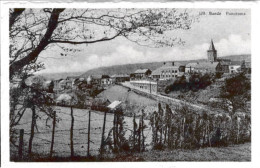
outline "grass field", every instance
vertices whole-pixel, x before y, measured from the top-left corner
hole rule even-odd
[[[251,143],[244,143],[246,144],[234,145],[228,147],[210,148],[211,147],[192,150],[173,150],[159,151],[153,150],[142,153],[137,153],[133,155],[121,155],[111,159],[111,161],[251,161]]]
[[[55,133],[54,152],[54,156],[65,157],[70,156],[70,129],[71,125],[70,108],[60,107],[55,107],[57,113],[57,117],[61,120],[57,123]],[[74,147],[75,155],[82,156],[86,156],[87,152],[87,142],[88,120],[88,110],[80,109],[74,109],[74,116],[75,120],[74,125]],[[52,120],[48,120],[48,122],[45,122],[47,117],[43,113],[39,113],[40,119],[37,120],[37,127],[33,141],[33,146],[32,150],[33,152],[42,156],[47,156],[50,151],[52,124]],[[92,155],[97,155],[100,147],[101,141],[101,135],[104,117],[104,112],[91,112],[91,122],[90,151]],[[20,122],[21,124],[16,127],[18,133],[20,129],[24,129],[25,133],[24,138],[24,151],[28,151],[28,144],[30,135],[31,125],[31,111],[28,109]],[[128,130],[126,133],[126,138],[129,137],[133,128],[132,117],[125,117],[125,126]],[[113,114],[108,113],[106,121],[106,137],[113,124]],[[146,144],[148,144],[151,142],[151,131],[149,127],[144,131],[146,137],[147,135]],[[11,156],[14,157],[19,153],[17,148],[11,145]],[[149,126],[149,121],[145,120],[145,124]],[[18,145],[18,138],[16,145]],[[137,123],[139,120],[137,117]]]
[[[123,102],[122,105],[125,115],[132,116],[130,115],[134,112],[137,116],[140,116],[141,114],[141,109],[144,109],[145,113],[147,114],[157,110],[158,103],[157,101],[138,94],[132,91],[129,91],[129,89],[119,85],[115,85],[110,87],[98,95],[98,97],[107,99],[111,102],[118,100]]]

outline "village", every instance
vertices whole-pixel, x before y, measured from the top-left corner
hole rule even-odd
[[[165,94],[165,88],[169,85],[173,83],[178,79],[183,78],[188,81],[192,74],[208,74],[221,77],[227,77],[243,72],[248,75],[252,74],[251,73],[251,62],[246,62],[245,60],[239,61],[233,61],[229,59],[224,59],[217,57],[217,51],[212,40],[210,41],[209,48],[207,51],[207,60],[199,61],[197,62],[195,61],[184,64],[177,62],[164,62],[158,69],[152,70],[147,68],[139,69],[133,72],[129,72],[129,74],[115,74],[110,76],[106,74],[100,75],[90,75],[86,77],[78,76],[69,76],[64,79],[53,80],[49,81],[45,81],[46,85],[50,86],[55,94],[58,95],[65,93],[73,92],[77,90],[82,90],[85,92],[93,92],[88,97],[94,97],[101,92],[110,86],[116,85],[120,85],[128,88],[151,94]],[[103,100],[104,103],[108,100]]]
[[[244,60],[240,61],[233,61],[229,59],[222,59],[217,57],[217,51],[212,40],[207,51],[208,60],[189,62],[185,64],[176,61],[168,62],[164,62],[159,68],[152,70],[148,68],[138,69],[128,74],[116,74],[109,76],[108,74],[83,76],[69,76],[64,79],[54,80],[48,80],[34,76],[25,80],[24,84],[37,94],[42,91],[48,93],[43,98],[45,106],[51,106],[55,113],[60,120],[55,127],[57,127],[56,132],[65,131],[66,134],[59,134],[55,136],[59,140],[67,137],[61,148],[55,149],[56,155],[60,154],[62,149],[66,151],[62,156],[74,158],[74,149],[71,145],[71,155],[68,154],[69,150],[66,144],[73,144],[73,130],[76,131],[76,144],[81,144],[81,147],[76,145],[75,150],[78,156],[83,156],[87,147],[88,154],[87,159],[91,159],[90,152],[92,150],[91,154],[103,157],[103,152],[115,151],[120,150],[126,152],[130,150],[142,152],[153,149],[160,150],[167,148],[192,148],[203,147],[222,146],[226,143],[241,143],[249,141],[251,133],[248,129],[250,128],[250,101],[240,99],[242,93],[231,93],[232,97],[226,97],[221,94],[223,87],[233,87],[234,84],[243,87],[247,90],[242,89],[243,95],[248,94],[248,88],[246,84],[251,75],[251,63]],[[38,124],[43,130],[36,133],[36,143],[44,146],[40,152],[44,153],[49,143],[54,143],[45,139],[45,129],[42,122],[38,120]],[[229,116],[234,114],[240,118],[240,122],[246,123],[242,126],[230,124],[238,132],[229,129],[224,125],[229,124]],[[28,119],[31,118],[29,113],[25,113],[21,121],[27,125],[20,124],[13,128],[17,129],[28,127]],[[202,127],[196,127],[192,125],[196,123],[201,123],[211,121],[210,133]],[[198,138],[195,133],[193,136],[199,140],[195,142],[188,137],[187,129],[191,129],[195,132],[198,131]],[[172,127],[179,130],[178,134],[186,138],[185,142],[173,132],[167,132],[168,127]],[[92,136],[88,138],[88,143],[81,142],[85,135],[91,132]],[[18,88],[21,83],[18,79],[10,88]],[[175,137],[177,144],[171,144],[171,136]],[[120,126],[121,132],[114,131],[118,124]],[[168,125],[168,122],[183,126],[184,128],[172,125]],[[36,98],[41,106],[41,94]],[[44,119],[48,124],[48,118],[43,114]],[[234,136],[230,141],[225,138],[230,136]],[[122,138],[116,138],[114,134],[119,134]],[[112,143],[115,145],[108,147],[106,143]],[[217,125],[220,121],[226,123],[223,125]],[[70,132],[71,137],[70,139],[65,135]],[[113,143],[111,139],[111,131],[113,131]],[[233,100],[233,95],[240,98]],[[46,135],[50,133],[50,127],[46,133]],[[90,139],[95,139],[92,145]],[[188,119],[191,115],[195,119]],[[135,126],[136,122],[139,122],[139,126]],[[231,79],[228,85],[226,81]],[[130,139],[134,137],[140,140]],[[104,122],[102,127],[101,119]],[[84,126],[88,122],[88,127]],[[129,137],[128,141],[124,137]],[[13,153],[18,153],[14,149]],[[160,131],[161,128],[166,131]],[[115,141],[121,141],[121,144]],[[137,131],[131,132],[132,129]],[[206,101],[199,100],[201,98]],[[220,129],[223,133],[219,133]],[[70,130],[69,125],[72,126]]]

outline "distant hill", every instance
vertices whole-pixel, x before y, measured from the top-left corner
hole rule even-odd
[[[97,68],[89,70],[81,75],[82,77],[86,77],[90,75],[101,75],[105,74],[109,75],[118,74],[129,74],[134,72],[138,69],[143,68],[147,68],[153,70],[154,70],[162,66],[164,62],[154,62],[150,63],[141,63],[133,64],[119,65],[104,67]],[[220,57],[219,58],[231,59],[233,61],[243,61],[241,60],[251,61],[251,55],[249,54],[245,55],[235,55]],[[198,60],[179,61],[173,61],[178,63],[185,64],[191,62],[200,62],[207,61],[204,59],[200,59]]]
[[[147,68],[153,70],[154,70],[162,66],[164,62],[154,62],[150,63],[138,63],[134,64],[118,65],[97,68],[89,70],[86,72],[73,72],[53,73],[44,73],[38,74],[49,80],[54,79],[58,79],[65,78],[68,76],[77,76],[86,77],[90,75],[101,75],[105,74],[109,75],[118,74],[129,74],[134,72],[138,69],[143,68]],[[219,58],[231,59],[233,61],[243,61],[241,60],[251,61],[251,55],[249,54],[245,55],[235,55],[220,57]],[[198,62],[207,61],[204,59],[199,59],[199,60],[179,61],[173,61],[176,62],[184,64],[191,62]]]
[[[245,60],[247,62],[251,62],[251,54],[246,54],[248,55],[233,55],[229,56],[219,57],[222,58],[229,59],[233,61],[241,61]]]
[[[42,76],[48,80],[54,80],[63,79],[67,77],[68,76],[79,76],[85,72],[64,72],[62,73],[44,73],[36,74]]]

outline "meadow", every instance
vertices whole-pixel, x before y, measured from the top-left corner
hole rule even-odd
[[[70,108],[64,107],[59,107],[55,106],[56,113],[58,122],[56,124],[54,143],[54,152],[53,156],[64,157],[70,157],[70,131],[71,123]],[[40,112],[38,114],[37,124],[33,141],[32,152],[39,155],[44,156],[48,156],[50,152],[52,129],[52,119],[47,119],[47,116]],[[80,156],[87,156],[87,143],[88,122],[89,110],[83,109],[77,109],[73,108],[74,116],[74,134],[73,138],[74,142],[74,151],[75,155]],[[91,114],[90,149],[90,155],[98,155],[101,143],[101,137],[102,129],[104,118],[104,113],[102,112],[92,111]],[[20,129],[24,129],[24,152],[28,151],[28,144],[30,136],[31,124],[31,111],[29,108],[25,113],[20,122],[20,124],[15,127],[18,133]],[[131,135],[131,131],[133,128],[133,117],[124,117],[126,132],[125,136],[127,139]],[[149,121],[145,119],[144,123],[148,126],[144,132],[146,139],[145,143],[148,149],[152,138],[152,134],[151,129],[149,125]],[[106,121],[105,138],[108,134],[113,125],[113,121],[114,115],[111,113],[107,113]],[[18,148],[11,144],[11,157],[14,157],[18,155]],[[135,122],[139,123],[139,118],[137,118]],[[18,145],[19,141],[17,137],[16,145]]]

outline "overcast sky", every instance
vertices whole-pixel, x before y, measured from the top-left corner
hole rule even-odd
[[[59,52],[52,49],[48,49],[40,54],[39,61],[44,62],[46,69],[41,72],[83,72],[93,68],[104,66],[123,64],[135,63],[154,62],[165,61],[186,60],[206,58],[207,54],[206,52],[209,47],[210,40],[213,39],[215,46],[218,51],[218,56],[222,56],[244,54],[251,54],[251,18],[250,10],[232,9],[219,9],[215,10],[211,9],[210,10],[200,9],[189,9],[193,14],[197,14],[202,11],[206,12],[206,16],[201,16],[198,23],[194,23],[189,31],[179,31],[173,32],[173,35],[180,37],[186,42],[184,46],[177,46],[165,48],[151,48],[139,46],[123,38],[118,38],[111,41],[92,44],[87,46],[85,45],[77,46],[82,50],[66,57],[61,57]],[[226,15],[226,12],[243,12],[247,15],[241,16],[242,15],[236,16]],[[216,12],[221,12],[220,16],[207,15],[209,11]]]

